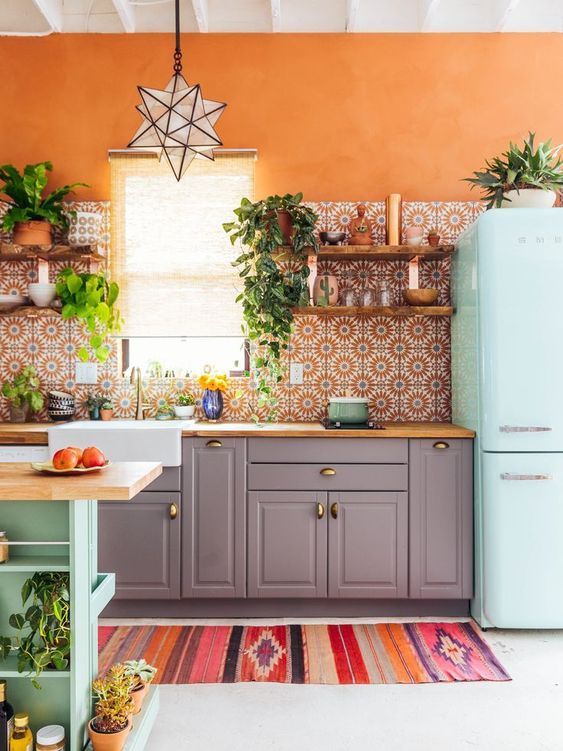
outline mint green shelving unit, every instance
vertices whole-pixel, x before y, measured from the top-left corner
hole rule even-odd
[[[4,501],[0,503],[0,528],[8,530],[10,539],[10,561],[0,566],[0,632],[9,633],[8,618],[11,613],[22,610],[20,592],[23,581],[37,571],[70,571],[71,622],[72,636],[70,669],[66,671],[44,671],[40,679],[41,691],[34,688],[28,675],[18,673],[15,657],[0,662],[0,678],[7,679],[9,699],[16,711],[29,712],[33,732],[45,724],[60,724],[65,727],[68,751],[81,751],[88,747],[87,723],[92,716],[91,682],[97,674],[98,656],[98,616],[115,592],[115,574],[100,574],[97,570],[97,502],[88,500],[43,502],[25,501]],[[147,697],[142,714],[135,717],[133,729],[126,744],[127,751],[140,751],[144,748],[158,711],[158,688],[153,687]]]

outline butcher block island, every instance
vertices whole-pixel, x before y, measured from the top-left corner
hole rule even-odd
[[[38,679],[41,689],[34,687],[28,673],[19,673],[16,655],[0,661],[0,678],[8,682],[11,703],[32,717],[32,730],[51,724],[64,725],[68,751],[82,751],[87,743],[87,724],[92,716],[91,682],[97,673],[97,618],[115,593],[115,577],[113,573],[99,573],[97,561],[97,500],[135,503],[135,496],[162,474],[162,466],[155,462],[119,462],[98,472],[76,475],[38,474],[26,463],[0,463],[0,527],[7,532],[9,540],[9,560],[0,566],[0,632],[9,634],[9,615],[22,611],[20,590],[24,581],[38,572],[68,572],[70,587],[71,650],[69,667],[63,670],[45,669]],[[144,746],[158,710],[158,693],[154,688],[145,702],[142,714],[137,716],[126,746],[127,751],[140,751]]]

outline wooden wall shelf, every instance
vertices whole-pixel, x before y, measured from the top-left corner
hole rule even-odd
[[[107,259],[94,250],[95,246],[89,246],[73,247],[61,245],[56,245],[49,249],[44,246],[29,246],[24,249],[20,246],[16,246],[2,243],[0,255],[0,262],[29,261],[41,260],[50,262],[55,261],[80,261],[89,260],[98,263],[105,263]]]
[[[315,256],[321,260],[375,260],[410,261],[416,258],[420,260],[442,260],[452,255],[455,249],[455,245],[441,245],[436,247],[424,246],[394,245],[371,246],[363,245],[322,245],[317,255],[311,248],[306,255]],[[278,257],[287,254],[291,254],[291,247],[283,246],[279,250]]]
[[[299,307],[293,309],[294,315],[314,315],[323,317],[342,316],[371,316],[394,317],[428,316],[437,317],[435,316],[449,317],[453,315],[453,308],[448,306],[388,306],[352,307],[338,306],[322,307],[311,306],[307,307]]]
[[[26,305],[9,310],[0,310],[0,317],[11,317],[34,318],[39,318],[60,317],[61,311],[56,309],[39,307],[32,305]]]

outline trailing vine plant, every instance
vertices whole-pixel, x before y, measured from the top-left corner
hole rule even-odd
[[[252,364],[258,398],[257,411],[267,407],[269,421],[275,420],[277,415],[277,400],[274,387],[283,379],[282,353],[287,350],[292,330],[293,316],[292,308],[309,303],[308,283],[309,269],[305,261],[308,247],[318,251],[319,243],[315,228],[318,217],[312,209],[302,204],[303,193],[275,195],[253,203],[245,197],[235,210],[236,221],[223,224],[223,228],[230,238],[233,245],[239,240],[244,250],[233,263],[244,283],[243,291],[235,299],[243,305],[243,334],[257,345]],[[287,212],[291,221],[290,244],[285,255],[280,255],[280,248],[287,241],[280,226],[279,214]]]

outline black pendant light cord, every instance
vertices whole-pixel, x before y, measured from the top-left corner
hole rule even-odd
[[[177,74],[182,71],[182,55],[180,39],[180,0],[175,0],[175,25],[176,43],[174,55],[174,72]]]

